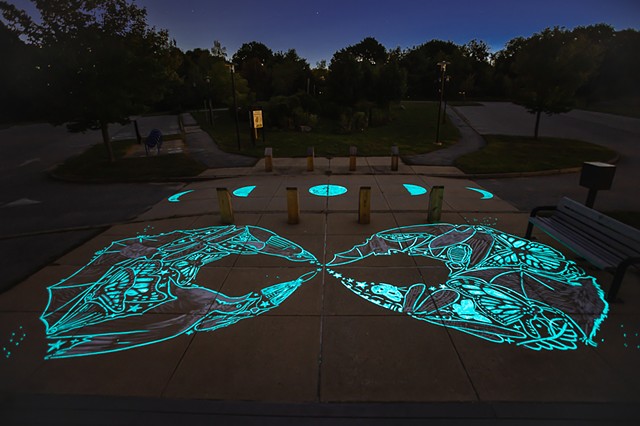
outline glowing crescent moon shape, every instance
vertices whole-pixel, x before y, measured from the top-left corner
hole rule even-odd
[[[493,198],[494,195],[491,192],[477,188],[470,187],[466,187],[466,189],[477,192],[483,195],[484,196],[480,199],[489,199]]]
[[[233,191],[233,195],[237,197],[248,197],[250,193],[254,190],[256,186],[254,185],[250,185],[252,186],[247,186],[239,188]]]
[[[408,191],[411,196],[418,196],[427,193],[427,189],[421,186],[412,184],[403,184],[403,185],[407,191]]]
[[[193,192],[193,190],[187,190],[173,195],[168,198],[168,201],[171,202],[178,202],[180,201],[179,198],[184,195],[188,193]]]

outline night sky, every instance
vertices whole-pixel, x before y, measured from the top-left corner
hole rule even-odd
[[[356,43],[368,36],[373,36],[388,48],[409,48],[433,39],[449,40],[461,45],[474,38],[487,42],[494,51],[502,48],[507,41],[517,36],[529,36],[547,27],[562,26],[568,28],[606,22],[618,30],[629,28],[640,29],[640,0],[539,0],[531,1],[509,0],[329,0],[317,1],[295,0],[139,0],[135,3],[147,7],[149,24],[168,30],[181,49],[210,48],[215,40],[219,40],[231,56],[243,43],[255,40],[263,43],[275,51],[284,51],[293,48],[313,66],[321,59],[329,61],[336,50]],[[31,3],[27,0],[8,0],[23,9]]]

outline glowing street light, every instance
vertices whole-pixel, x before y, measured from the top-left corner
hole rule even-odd
[[[446,67],[451,63],[447,61],[441,61],[436,64],[440,67],[441,73],[440,81],[441,81],[440,95],[437,124],[436,131],[436,136],[435,145],[442,145],[439,139],[440,124],[442,105],[444,92]]]

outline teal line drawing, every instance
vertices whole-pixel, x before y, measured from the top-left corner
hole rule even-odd
[[[146,235],[115,241],[95,255],[89,263],[67,278],[48,288],[49,302],[40,318],[45,325],[49,343],[45,359],[64,358],[108,353],[148,345],[198,331],[212,331],[261,314],[277,307],[304,283],[312,279],[321,269],[315,257],[297,244],[261,227],[231,225],[176,231],[155,235]],[[303,274],[293,280],[280,282],[241,296],[230,296],[196,284],[198,272],[204,266],[230,255],[263,255],[275,257],[304,266]]]
[[[594,279],[553,248],[482,225],[429,224],[401,227],[379,232],[371,236],[363,243],[336,255],[327,265],[327,271],[354,293],[377,305],[435,325],[448,327],[492,342],[518,345],[533,350],[565,350],[576,349],[579,343],[596,346],[594,337],[609,308],[602,291]],[[372,282],[353,276],[360,268],[341,270],[339,266],[355,264],[371,257],[399,255],[429,257],[442,262],[449,272],[446,282],[423,282],[400,284]]]
[[[168,201],[171,202],[179,202],[181,197],[186,194],[193,192],[193,190],[187,190],[173,195],[168,198]]]
[[[490,199],[494,197],[494,195],[490,192],[482,189],[470,187],[466,187],[466,189],[480,193],[482,196],[481,200],[482,199]]]
[[[237,197],[248,197],[250,194],[256,187],[255,185],[250,185],[252,186],[247,186],[239,188],[233,191],[233,195]]]
[[[328,197],[337,196],[345,194],[348,191],[345,187],[337,185],[333,185],[320,185],[314,186],[309,189],[309,192],[314,195],[324,197]]]
[[[427,193],[427,189],[421,186],[412,184],[403,184],[403,185],[407,191],[408,191],[411,196],[417,196],[422,195]]]

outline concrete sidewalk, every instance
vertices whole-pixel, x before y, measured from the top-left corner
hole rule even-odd
[[[595,337],[596,347],[579,344],[576,350],[536,351],[515,345],[493,343],[455,329],[428,323],[375,305],[350,291],[326,264],[339,252],[346,251],[382,230],[426,223],[429,193],[412,197],[403,184],[417,185],[428,190],[437,185],[445,186],[443,223],[480,225],[523,236],[529,214],[496,197],[481,200],[478,183],[462,178],[432,177],[443,169],[404,166],[399,175],[384,173],[388,159],[359,159],[359,173],[349,174],[346,159],[319,161],[315,172],[301,172],[302,164],[292,159],[277,165],[275,174],[262,171],[260,162],[243,177],[226,177],[224,168],[209,172],[218,179],[185,185],[177,203],[164,200],[128,224],[113,227],[0,296],[0,336],[4,345],[0,369],[3,410],[10,415],[10,424],[64,423],[71,416],[80,424],[116,424],[153,419],[160,424],[209,419],[234,424],[338,424],[431,422],[438,424],[543,424],[556,419],[562,424],[621,424],[640,419],[640,350],[640,277],[633,271],[628,272],[620,294],[626,303],[615,304]],[[43,323],[38,319],[49,302],[48,287],[69,277],[115,240],[221,225],[216,188],[236,189],[256,185],[248,197],[232,197],[236,226],[258,226],[302,247],[317,257],[321,271],[274,310],[215,331],[186,334],[138,348],[98,355],[45,360],[57,343],[46,339]],[[200,267],[195,284],[235,297],[257,291],[268,284],[300,275],[303,267],[266,256],[232,256]],[[409,256],[375,256],[344,268],[358,280],[408,286],[416,283],[437,286],[448,278],[444,266]],[[371,187],[371,224],[358,224],[358,189],[363,186]],[[287,187],[298,187],[301,214],[298,225],[287,225]],[[318,197],[307,192],[312,185],[339,184],[348,191],[337,197]],[[179,305],[175,310],[148,314],[163,322],[193,312]],[[612,278],[575,259],[606,290]],[[544,236],[535,235],[572,258],[568,251]]]

